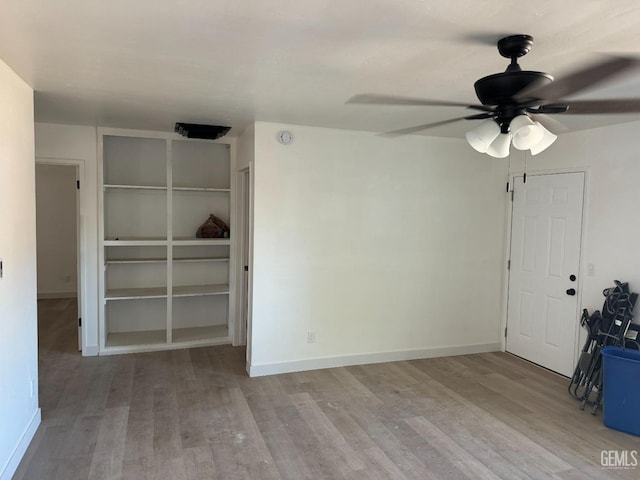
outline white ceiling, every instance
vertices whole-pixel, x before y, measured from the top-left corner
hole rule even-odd
[[[379,93],[476,103],[473,82],[480,77],[504,70],[509,61],[499,56],[494,42],[504,34],[523,33],[534,35],[534,50],[520,61],[525,69],[546,71],[558,77],[590,60],[595,52],[640,54],[640,9],[638,0],[537,0],[532,2],[496,0],[4,0],[0,1],[0,57],[35,89],[37,121],[165,130],[172,130],[176,121],[230,125],[236,135],[252,122],[259,120],[373,131],[392,130],[469,114],[466,109],[443,107],[389,107],[345,105],[345,101],[356,93]],[[564,116],[561,120],[573,130],[640,118],[638,114],[619,118],[596,116]],[[640,79],[630,78],[587,95],[587,97],[640,96]],[[427,131],[431,135],[460,135],[470,126],[467,121]]]

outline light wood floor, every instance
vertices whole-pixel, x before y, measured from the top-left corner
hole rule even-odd
[[[75,309],[72,300],[39,301],[40,341],[40,400],[44,419],[14,478],[21,479],[266,479],[422,479],[556,479],[563,480],[640,478],[640,466],[626,471],[600,468],[601,450],[640,449],[640,439],[605,428],[601,418],[579,410],[577,403],[566,393],[567,380],[507,354],[495,353],[332,369],[251,379],[244,372],[244,348],[220,347],[108,357],[81,358],[75,348]]]

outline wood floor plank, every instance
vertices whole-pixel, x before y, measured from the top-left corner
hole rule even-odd
[[[605,428],[600,412],[596,417],[579,410],[577,402],[567,393],[568,379],[502,352],[346,367],[255,378],[245,375],[245,348],[222,346],[105,357],[82,358],[77,351],[77,313],[74,299],[39,301],[39,396],[43,420],[14,476],[16,480],[148,479],[367,480],[499,480],[638,480],[640,467],[624,469],[603,468],[600,464],[601,450],[640,450],[640,438]]]
[[[339,471],[347,477],[352,471],[364,470],[366,467],[360,456],[345,440],[339,431],[318,406],[309,393],[299,393],[290,395],[294,404],[309,427],[310,431],[315,435],[321,445],[327,450],[327,454],[333,457],[338,466]]]
[[[187,480],[196,480],[217,477],[213,455],[210,447],[202,446],[204,447],[188,448],[184,449],[183,454]]]
[[[498,476],[486,466],[479,461],[468,451],[458,445],[452,438],[423,417],[415,417],[410,419],[405,420],[423,439],[433,446],[443,457],[448,458],[450,462],[455,464],[458,469],[465,475],[470,478],[474,478],[478,480],[500,480]]]
[[[95,448],[90,467],[88,478],[92,480],[102,480],[110,478],[119,478],[122,473],[122,467],[124,454],[125,436],[129,411],[128,407],[118,407],[111,409],[107,409],[101,423],[96,442]]]
[[[542,446],[532,441],[525,435],[511,428],[508,424],[501,421],[485,409],[478,406],[471,400],[460,394],[455,389],[457,378],[448,386],[441,383],[438,388],[447,393],[456,403],[452,403],[454,409],[442,422],[449,422],[451,417],[458,419],[464,418],[465,422],[478,424],[479,429],[496,441],[502,442],[504,447],[516,445],[535,459],[541,469],[545,469],[551,472],[559,472],[569,469],[570,465]]]

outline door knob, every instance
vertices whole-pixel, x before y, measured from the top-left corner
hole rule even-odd
[[[569,288],[571,289],[567,289],[566,292],[567,295],[574,296],[576,294],[576,290],[573,288]]]

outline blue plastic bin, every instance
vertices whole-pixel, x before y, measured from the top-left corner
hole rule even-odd
[[[635,435],[640,436],[640,351],[625,349],[618,347],[607,347],[602,350],[603,359],[604,403],[604,423],[607,427]]]

